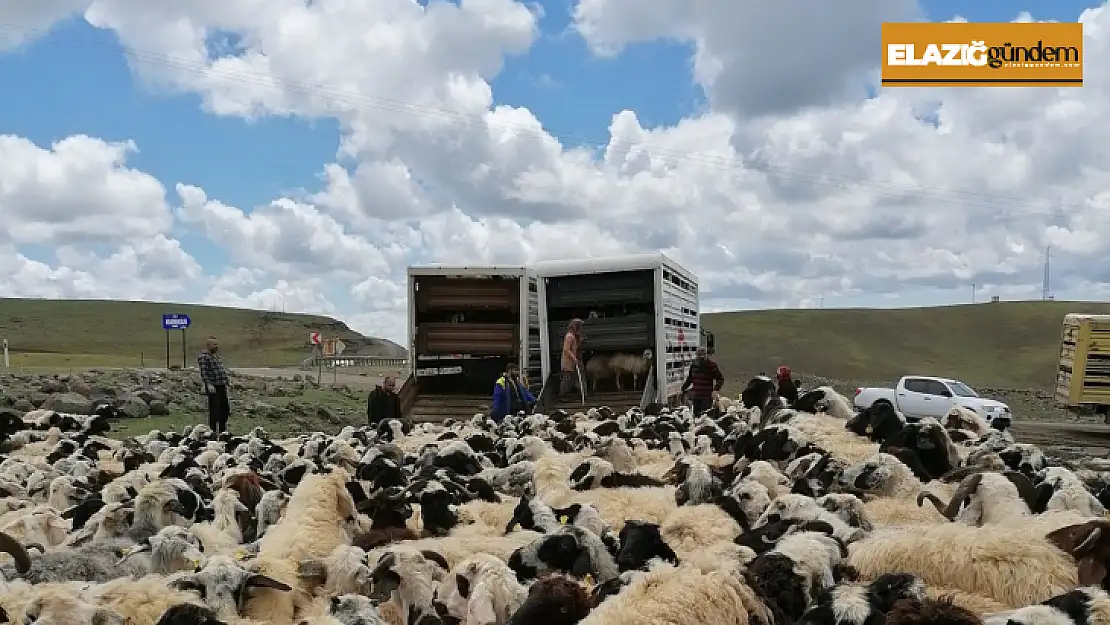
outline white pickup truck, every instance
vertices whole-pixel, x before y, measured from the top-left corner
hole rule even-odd
[[[972,410],[994,425],[994,420],[1000,420],[997,425],[1008,424],[1012,417],[1010,408],[1002,402],[980,397],[977,392],[958,380],[946,378],[923,376],[906,376],[901,378],[895,388],[856,388],[854,403],[857,409],[865,409],[877,402],[889,403],[908,418],[915,420],[925,417],[942,418],[955,404]]]

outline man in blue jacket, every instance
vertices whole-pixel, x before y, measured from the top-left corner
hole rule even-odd
[[[499,424],[507,415],[523,411],[527,412],[531,410],[536,401],[520,378],[518,365],[510,362],[505,373],[496,381],[493,394],[492,404],[489,417]]]

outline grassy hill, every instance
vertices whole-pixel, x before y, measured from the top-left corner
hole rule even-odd
[[[738,381],[760,372],[772,373],[779,364],[788,364],[794,371],[856,383],[889,383],[906,374],[953,376],[980,387],[1051,389],[1054,383],[1062,321],[1065,313],[1110,313],[1110,304],[1035,301],[993,303],[909,309],[846,309],[778,310],[708,314],[701,316],[704,327],[716,335],[716,359],[729,379]]]
[[[212,335],[219,339],[225,362],[234,367],[295,365],[311,354],[308,333],[319,330],[325,337],[340,338],[346,345],[345,354],[396,358],[403,356],[405,350],[391,341],[362,336],[335,319],[319,316],[204,306],[140,302],[84,300],[0,299],[0,338],[8,339],[13,367],[149,366],[166,366],[166,332],[160,327],[163,313],[182,313],[190,316],[191,326],[186,334],[185,352],[187,364],[192,364],[206,337]],[[182,364],[182,332],[170,332],[170,363]]]

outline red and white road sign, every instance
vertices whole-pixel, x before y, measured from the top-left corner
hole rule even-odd
[[[319,345],[322,343],[321,336],[319,332],[310,332],[310,343],[315,345]]]

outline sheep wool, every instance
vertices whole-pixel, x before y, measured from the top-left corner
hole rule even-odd
[[[676,567],[660,563],[641,576],[636,576],[628,586],[593,610],[579,625],[664,625],[683,624],[746,625],[753,623],[771,624],[771,617],[753,592],[731,571],[715,571],[706,573],[689,566]]]
[[[862,579],[874,579],[884,573],[913,573],[928,585],[956,589],[990,598],[1006,606],[1015,608],[1042,601],[1076,586],[1078,582],[1077,568],[1073,558],[1048,542],[1042,533],[1031,532],[1019,526],[1012,526],[1005,532],[953,523],[942,525],[920,526],[909,529],[891,529],[877,530],[869,536],[850,545],[848,563],[858,571]]]

